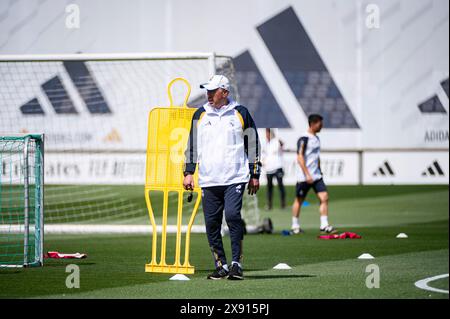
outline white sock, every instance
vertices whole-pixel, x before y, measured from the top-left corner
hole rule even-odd
[[[232,265],[235,264],[237,264],[242,270],[242,267],[240,263],[235,261],[232,261]]]
[[[324,228],[328,226],[329,226],[328,220],[328,216],[320,216],[320,224],[321,224],[320,228]]]
[[[292,228],[300,228],[300,226],[299,217],[294,217],[293,215],[292,220]]]
[[[228,272],[229,270],[228,265],[224,264],[222,267]]]

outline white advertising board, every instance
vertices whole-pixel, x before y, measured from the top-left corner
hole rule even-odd
[[[326,184],[333,185],[347,185],[358,184],[359,177],[359,156],[357,152],[323,152],[321,155],[321,166]],[[284,166],[283,164],[284,175],[283,182],[287,185],[295,185],[297,181],[297,170],[300,169],[296,159],[297,157],[296,153],[290,152],[285,152],[283,159]],[[265,176],[265,172],[263,168],[263,175],[261,179],[261,184],[267,184],[267,180]]]
[[[127,154],[54,154],[51,153],[46,156],[45,163],[45,184],[113,184],[121,185],[128,184],[144,184],[145,178],[145,153]]]
[[[448,184],[449,180],[449,152],[416,152],[367,152],[363,155],[364,169],[363,184]]]

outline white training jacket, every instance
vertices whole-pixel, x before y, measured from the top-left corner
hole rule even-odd
[[[261,165],[260,160],[260,145],[255,124],[247,108],[229,99],[229,104],[223,106],[218,110],[208,103],[199,108],[194,114],[192,121],[188,144],[185,154],[185,160],[184,175],[193,174],[198,162],[199,174],[199,187],[222,186],[248,182],[250,177],[259,178]]]

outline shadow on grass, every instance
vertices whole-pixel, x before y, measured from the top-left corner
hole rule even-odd
[[[48,263],[44,264],[44,267],[47,268],[53,267],[56,268],[61,267],[65,267],[70,264],[76,264],[80,266],[89,266],[96,265],[96,263],[92,262],[78,262],[78,264],[75,260],[67,259],[65,260],[60,260],[60,262],[53,261],[52,263]]]
[[[292,275],[286,274],[284,275],[249,275],[243,276],[247,279],[273,279],[292,278],[311,278],[318,277],[315,275],[298,275],[290,274]]]
[[[17,270],[15,271],[0,271],[0,275],[9,275],[21,273],[21,271]]]
[[[195,272],[196,274],[201,273],[207,274],[211,273],[214,269],[213,267],[209,268],[199,269],[196,268]],[[248,272],[261,271],[266,271],[269,269],[265,268],[244,268],[244,271]]]

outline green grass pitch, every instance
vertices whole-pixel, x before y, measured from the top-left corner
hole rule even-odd
[[[258,194],[262,217],[271,217],[275,227],[274,234],[246,235],[244,242],[244,281],[208,281],[206,277],[213,265],[205,234],[192,234],[191,263],[197,267],[190,281],[168,281],[170,275],[145,273],[144,266],[150,260],[151,244],[151,235],[47,235],[44,244],[46,251],[53,250],[64,252],[85,252],[89,258],[80,260],[64,260],[46,259],[44,268],[16,269],[0,269],[0,298],[183,298],[290,298],[294,299],[319,298],[449,298],[448,294],[427,291],[415,287],[414,283],[420,279],[449,273],[448,229],[449,209],[448,186],[329,186],[330,200],[330,220],[339,230],[356,232],[363,237],[358,240],[317,240],[319,220],[317,201],[311,193],[308,198],[310,205],[303,208],[301,222],[306,231],[304,235],[282,236],[281,231],[290,227],[291,216],[290,207],[280,210],[276,198],[273,211],[263,210],[265,193],[264,187]],[[68,289],[65,284],[68,275],[65,271],[68,264],[78,264],[80,269],[80,288]],[[366,267],[370,264],[376,264],[380,271],[380,288],[366,288]],[[124,187],[124,193],[143,202],[142,190]],[[448,290],[448,278],[429,283],[432,287]],[[272,270],[277,263],[288,263],[292,270]],[[357,260],[362,253],[370,253],[376,258],[372,260]],[[409,239],[396,239],[396,235],[401,232],[408,234]],[[226,251],[230,257],[229,236],[224,241]],[[293,199],[294,187],[288,187],[288,197]],[[200,212],[197,218],[204,218]],[[168,249],[169,254],[175,249]]]

